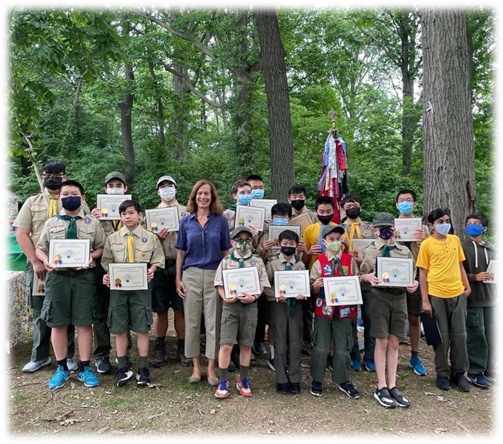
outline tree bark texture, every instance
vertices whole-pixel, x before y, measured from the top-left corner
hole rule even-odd
[[[464,11],[429,9],[422,12],[422,32],[424,72],[423,124],[424,146],[424,203],[425,215],[437,208],[450,208],[451,219],[456,234],[462,234],[465,217],[475,210],[475,170],[473,125],[470,98],[470,63],[467,40],[466,19]]]
[[[134,145],[132,135],[132,112],[134,99],[133,94],[130,92],[125,94],[124,99],[119,105],[121,120],[121,132],[122,136],[124,153],[126,164],[125,175],[128,184],[130,188],[134,182],[135,174],[135,156]],[[134,81],[134,75],[132,67],[129,63],[126,63],[125,72],[126,79],[132,90],[132,85]]]
[[[265,80],[265,86],[268,104],[268,119],[270,147],[271,177],[272,196],[280,202],[286,202],[288,197],[288,189],[295,181],[294,167],[293,144],[293,135],[290,113],[289,94],[286,74],[285,57],[285,51],[281,40],[276,12],[272,10],[255,11],[254,17],[258,32],[260,44],[261,58]]]

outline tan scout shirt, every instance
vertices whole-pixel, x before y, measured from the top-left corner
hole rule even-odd
[[[166,259],[176,259],[177,251],[175,247],[178,235],[178,232],[169,232],[167,237],[161,242],[163,251]],[[187,216],[188,214],[186,206],[179,204],[175,199],[174,205],[169,205],[161,201],[157,207],[158,208],[172,207],[174,206],[178,207],[178,213],[180,222],[182,218]]]
[[[138,226],[131,232],[134,237],[134,244],[135,250],[134,257],[136,263],[148,263],[157,267],[157,269],[164,269],[164,255],[161,244],[157,236],[152,233],[141,226]],[[127,238],[129,231],[128,227],[123,227],[118,231],[110,235],[106,240],[101,260],[101,264],[104,270],[108,272],[108,267],[109,263],[128,263],[128,254],[127,247],[128,243]]]
[[[382,247],[385,245],[378,237],[374,242],[365,249],[365,254],[362,262],[360,265],[359,275],[367,274],[375,271],[376,257],[382,256]],[[389,247],[395,246],[390,251],[390,258],[414,259],[412,253],[406,246],[396,243],[392,240]],[[413,262],[413,276],[416,276],[416,266]]]
[[[244,268],[249,267],[254,267],[254,266],[258,268],[258,273],[260,286],[264,288],[270,287],[270,285],[264,263],[261,258],[253,254],[245,258],[244,259]],[[223,270],[240,268],[238,260],[232,259],[235,257],[236,259],[241,258],[237,254],[234,256],[234,252],[222,259],[218,267],[215,275],[214,284],[216,286],[224,286],[223,277]]]
[[[77,230],[77,235],[78,239],[90,239],[90,254],[96,250],[104,247],[105,241],[105,234],[98,221],[88,214],[81,208],[80,212],[76,215],[81,218],[76,220]],[[65,220],[59,219],[55,216],[46,221],[41,235],[36,247],[48,254],[51,239],[66,239],[66,232],[70,222]],[[91,268],[97,266],[93,260],[89,267]],[[65,215],[66,211],[62,209],[59,214]]]
[[[274,282],[274,271],[285,271],[287,262],[291,264],[293,270],[305,270],[305,264],[301,261],[299,256],[294,255],[289,261],[280,252],[278,257],[273,259],[268,265],[267,270],[267,275],[270,283],[270,287],[264,290],[268,300],[271,301],[276,301],[275,289]]]
[[[34,246],[36,246],[40,238],[45,223],[49,218],[48,216],[49,208],[48,204],[49,200],[53,198],[45,188],[44,193],[40,193],[30,197],[25,201],[16,218],[13,224],[14,227],[22,228],[30,232]],[[86,203],[81,204],[85,214],[89,214],[90,212]],[[61,203],[58,198],[58,212],[61,211]]]

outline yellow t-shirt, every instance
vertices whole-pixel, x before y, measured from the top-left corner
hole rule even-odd
[[[427,270],[427,274],[428,294],[440,298],[447,298],[459,296],[463,293],[465,288],[461,276],[460,264],[465,258],[459,238],[455,235],[447,235],[445,242],[429,237],[421,243],[417,259],[416,266]]]

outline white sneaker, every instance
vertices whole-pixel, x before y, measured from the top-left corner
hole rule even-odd
[[[51,357],[46,358],[48,359],[36,361],[31,361],[29,362],[23,367],[22,372],[28,373],[32,373],[38,370],[43,367],[48,365],[52,363]]]
[[[69,371],[75,371],[79,368],[77,363],[75,363],[73,359],[67,359],[67,366]]]

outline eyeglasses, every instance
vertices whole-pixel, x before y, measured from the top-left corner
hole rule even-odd
[[[64,177],[65,175],[65,173],[59,173],[55,174],[49,173],[44,173],[43,172],[42,177],[47,178]]]

